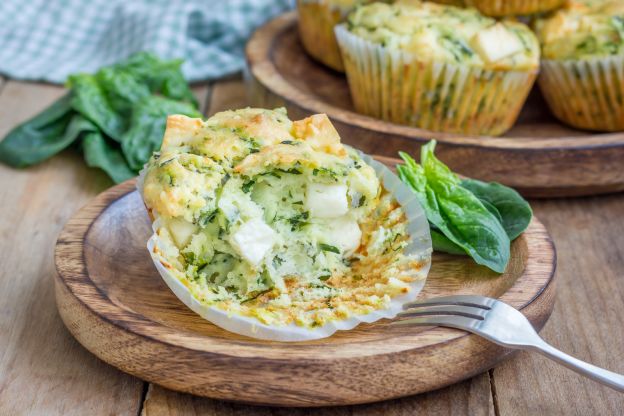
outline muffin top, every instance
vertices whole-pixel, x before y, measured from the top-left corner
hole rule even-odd
[[[536,29],[542,48],[543,58],[558,60],[583,60],[624,54],[624,3],[620,0],[573,0],[564,8],[537,22]]]
[[[349,15],[346,28],[352,33],[360,37],[388,48],[413,53],[418,60],[453,63],[496,70],[524,70],[537,68],[539,64],[539,45],[535,36],[527,26],[521,23],[508,21],[499,21],[483,16],[475,9],[470,8],[466,9],[432,3],[409,0],[400,0],[394,4],[375,3],[358,8]]]

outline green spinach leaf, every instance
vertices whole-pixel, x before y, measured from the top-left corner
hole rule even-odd
[[[52,156],[77,141],[83,141],[82,146],[87,165],[102,168],[117,182],[135,176],[154,151],[160,146],[166,123],[166,117],[171,114],[183,114],[193,117],[202,117],[197,110],[197,102],[181,71],[182,60],[161,60],[154,54],[144,52],[133,55],[123,62],[102,68],[96,74],[77,74],[70,76],[67,85],[72,91],[39,115],[12,130],[0,144],[0,161],[15,167],[29,166]]]
[[[70,145],[77,138],[63,133],[69,124],[73,114],[71,106],[71,95],[67,94],[41,113],[11,130],[0,144],[0,161],[14,167],[26,167],[40,162],[58,153]]]
[[[121,138],[122,150],[131,168],[136,171],[140,170],[149,159],[153,152],[160,147],[165,129],[167,116],[171,114],[182,114],[192,117],[201,117],[201,114],[190,104],[157,96],[148,96],[135,105],[132,114],[128,131]]]
[[[466,179],[461,182],[462,187],[471,191],[486,207],[491,206],[499,213],[500,221],[509,237],[511,241],[515,239],[527,229],[532,217],[532,211],[529,204],[518,192],[513,189],[498,183],[488,183],[473,179]]]
[[[84,155],[85,160],[88,166],[99,168],[105,171],[115,183],[120,183],[135,176],[137,174],[130,169],[120,150],[112,145],[98,132],[92,132],[85,135],[82,142]]]
[[[480,198],[479,198],[481,202],[492,215],[494,215],[497,219],[502,225],[502,218],[500,213],[496,207],[489,202]]]
[[[151,93],[159,93],[166,97],[176,100],[185,101],[193,105],[197,108],[198,104],[181,71],[182,60],[161,60],[153,54],[146,52],[141,52],[132,56],[125,61],[114,66],[115,69],[125,71],[133,76],[139,81],[148,85]]]
[[[467,255],[466,251],[460,246],[454,243],[447,237],[439,231],[435,229],[431,229],[432,246],[434,251],[442,252],[457,255]]]
[[[102,88],[95,75],[82,74],[70,76],[68,85],[73,91],[72,107],[78,112],[98,126],[106,135],[119,142],[122,135],[126,128],[127,120],[127,115],[116,112],[108,99],[106,91]]]
[[[97,72],[95,77],[102,91],[104,91],[111,108],[116,112],[120,114],[129,114],[132,110],[134,105],[149,96],[151,92],[147,85],[139,79],[126,71],[115,70],[114,67],[106,67],[101,69]]]
[[[459,178],[445,165],[434,156],[435,140],[421,147],[421,167],[408,155],[401,152],[401,156],[407,164],[399,168],[399,174],[402,179],[411,186],[422,205],[429,221],[445,236],[453,243],[460,247],[466,252],[479,264],[484,265],[497,272],[502,273],[505,269],[508,263],[510,255],[510,240],[497,217],[488,210],[481,201],[468,190],[462,187]]]

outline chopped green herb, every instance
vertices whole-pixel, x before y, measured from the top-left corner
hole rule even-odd
[[[319,167],[321,168],[317,168],[313,169],[313,173],[312,171],[313,176],[318,176],[319,174],[328,176],[335,180],[337,180],[337,179],[339,175],[338,173],[328,168],[324,167]]]
[[[253,296],[246,299],[240,302],[242,304],[255,300],[259,297],[267,293],[272,291],[272,289],[268,289],[263,291],[262,291]]]
[[[255,180],[249,180],[243,184],[242,188],[241,188],[244,193],[249,193],[251,189],[255,183]]]
[[[207,212],[201,213],[198,219],[198,225],[202,228],[206,227],[208,223],[210,223],[213,221],[217,214],[217,210],[215,208],[215,210]]]
[[[297,175],[301,175],[302,173],[301,171],[295,168],[292,168],[287,170],[283,169],[279,169],[280,172]]]
[[[273,258],[272,262],[274,267],[277,268],[283,264],[283,259],[277,255]]]
[[[299,228],[306,224],[306,221],[309,217],[309,213],[306,211],[302,212],[289,219],[288,220],[288,221],[291,225],[291,231],[294,231]]]
[[[324,288],[332,290],[336,290],[335,289],[331,287],[324,284],[310,283],[309,287],[314,288]]]
[[[366,196],[364,195],[362,195],[358,202],[358,207],[362,207],[364,204],[366,200]]]
[[[173,157],[166,160],[159,162],[158,166],[161,167],[163,167],[170,163],[177,158],[175,157]]]
[[[334,252],[332,253],[340,254],[340,250],[337,247],[330,245],[322,243],[319,243],[319,248],[323,251]]]

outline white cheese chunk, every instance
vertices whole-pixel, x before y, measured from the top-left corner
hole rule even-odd
[[[313,183],[308,183],[306,192],[305,207],[310,213],[311,217],[322,218],[333,218],[342,216],[348,212],[347,189],[346,185],[336,184],[328,185]]]
[[[275,243],[276,237],[276,232],[261,219],[255,218],[241,225],[237,231],[230,237],[229,242],[237,253],[251,265],[256,266],[262,261],[268,251],[272,248]]]
[[[515,34],[511,32],[501,23],[498,23],[485,30],[478,32],[474,37],[472,42],[473,46],[482,58],[491,63],[498,61],[506,57],[517,53],[523,50],[523,45],[521,41]]]
[[[359,247],[362,235],[360,228],[357,222],[347,216],[343,216],[332,220],[327,220],[325,232],[322,238],[324,243],[337,247],[343,255],[349,256]]]
[[[182,248],[186,246],[189,242],[191,238],[198,230],[198,226],[195,225],[183,219],[179,218],[176,218],[168,220],[168,227],[174,241],[178,248]]]

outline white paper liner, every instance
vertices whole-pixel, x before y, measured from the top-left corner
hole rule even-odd
[[[413,193],[388,167],[365,154],[359,152],[362,159],[374,169],[385,189],[394,196],[402,207],[408,220],[407,228],[411,241],[405,249],[405,255],[413,255],[426,261],[423,267],[413,273],[418,279],[410,284],[410,292],[391,298],[389,307],[385,309],[375,310],[367,314],[355,315],[343,320],[332,320],[320,327],[308,328],[293,324],[278,326],[267,325],[252,317],[243,316],[222,310],[217,307],[203,304],[193,297],[189,289],[168,270],[162,264],[154,250],[158,245],[158,238],[156,232],[160,225],[159,218],[153,224],[154,233],[147,243],[147,247],[156,267],[166,284],[179,299],[188,307],[203,318],[228,331],[258,339],[280,341],[301,341],[318,339],[327,337],[339,330],[350,330],[362,322],[371,323],[383,318],[392,319],[401,311],[404,304],[415,300],[424,286],[430,268],[432,247],[429,225],[425,213]],[[141,193],[145,173],[142,171],[137,186]]]
[[[584,60],[543,60],[541,73],[538,81],[542,92],[552,111],[560,120],[575,127],[585,129],[611,131],[624,130],[624,55],[614,56]]]
[[[385,47],[353,34],[342,24],[334,28],[341,51],[352,98],[357,111],[377,118],[433,131],[480,135],[500,135],[513,126],[537,75],[537,70],[492,70],[450,63],[420,61],[416,54]]]

